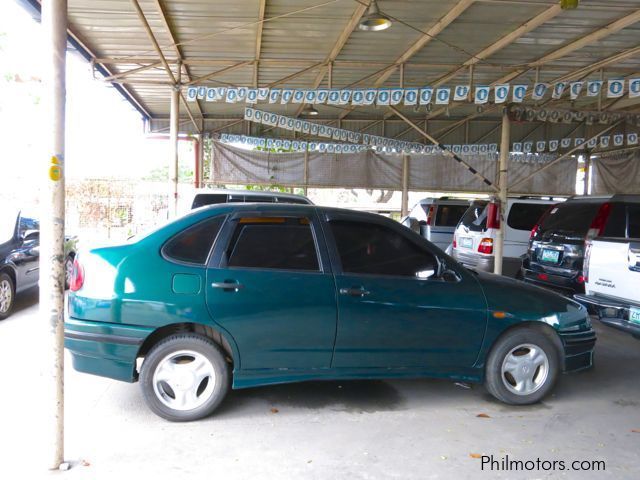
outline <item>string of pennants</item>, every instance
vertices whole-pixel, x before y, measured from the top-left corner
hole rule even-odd
[[[193,102],[197,100],[216,102],[256,104],[260,102],[292,104],[365,105],[401,105],[412,106],[429,104],[446,105],[452,102],[468,101],[473,88],[473,102],[478,105],[489,103],[493,92],[493,103],[499,104],[508,102],[519,103],[523,102],[531,85],[525,84],[513,84],[505,83],[493,86],[473,85],[458,85],[454,87],[388,88],[338,89],[300,89],[191,86],[187,88],[186,96],[188,101]],[[552,99],[559,99],[568,92],[570,99],[575,100],[581,95],[588,97],[596,97],[600,95],[604,85],[607,98],[621,98],[627,92],[630,99],[640,97],[640,77],[629,79],[610,79],[606,81],[599,80],[547,83],[539,82],[532,85],[531,99],[535,101],[542,100],[548,93]]]

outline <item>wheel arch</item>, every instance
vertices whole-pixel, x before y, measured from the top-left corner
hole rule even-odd
[[[16,278],[16,273],[12,266],[9,264],[2,264],[4,265],[0,265],[0,273],[6,273],[11,279],[13,283],[14,289],[17,289]]]
[[[501,332],[493,341],[487,350],[486,357],[488,359],[495,347],[503,337],[514,331],[521,330],[535,330],[545,335],[555,346],[558,357],[559,365],[563,365],[564,363],[563,358],[564,348],[559,335],[553,327],[544,322],[532,320],[532,321],[517,322],[511,325]],[[486,368],[486,360],[484,363],[484,368]]]

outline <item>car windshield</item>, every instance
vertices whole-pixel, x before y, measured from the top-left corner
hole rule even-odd
[[[0,243],[4,243],[8,241],[13,237],[15,230],[17,216],[17,212],[10,211],[0,211]]]
[[[460,222],[463,225],[470,231],[478,232],[486,230],[487,214],[487,208],[488,202],[474,202],[466,211]]]
[[[552,233],[568,236],[582,237],[586,236],[590,226],[601,205],[600,203],[594,202],[583,203],[579,202],[566,202],[558,205],[551,209],[549,213],[543,221],[538,230],[540,237]]]

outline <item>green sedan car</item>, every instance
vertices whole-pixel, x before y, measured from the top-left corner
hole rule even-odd
[[[278,204],[226,204],[200,208],[124,245],[81,252],[75,261],[64,338],[76,370],[129,382],[139,381],[148,406],[159,416],[175,421],[197,420],[212,413],[231,389],[311,380],[438,377],[485,384],[489,392],[505,403],[520,405],[537,402],[550,392],[560,373],[591,367],[595,337],[585,307],[559,295],[503,277],[469,271],[419,235],[393,221],[377,215],[308,205]]]

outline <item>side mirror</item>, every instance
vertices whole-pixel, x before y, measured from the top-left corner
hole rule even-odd
[[[449,269],[445,269],[442,274],[441,277],[444,281],[449,282],[457,282],[461,280],[461,278],[459,274],[453,270]]]
[[[29,241],[38,240],[39,238],[39,230],[26,230],[22,235],[22,240],[25,241]]]
[[[436,274],[436,270],[434,269],[425,269],[427,270],[423,270],[416,272],[416,278],[421,279],[427,279],[432,277]]]

